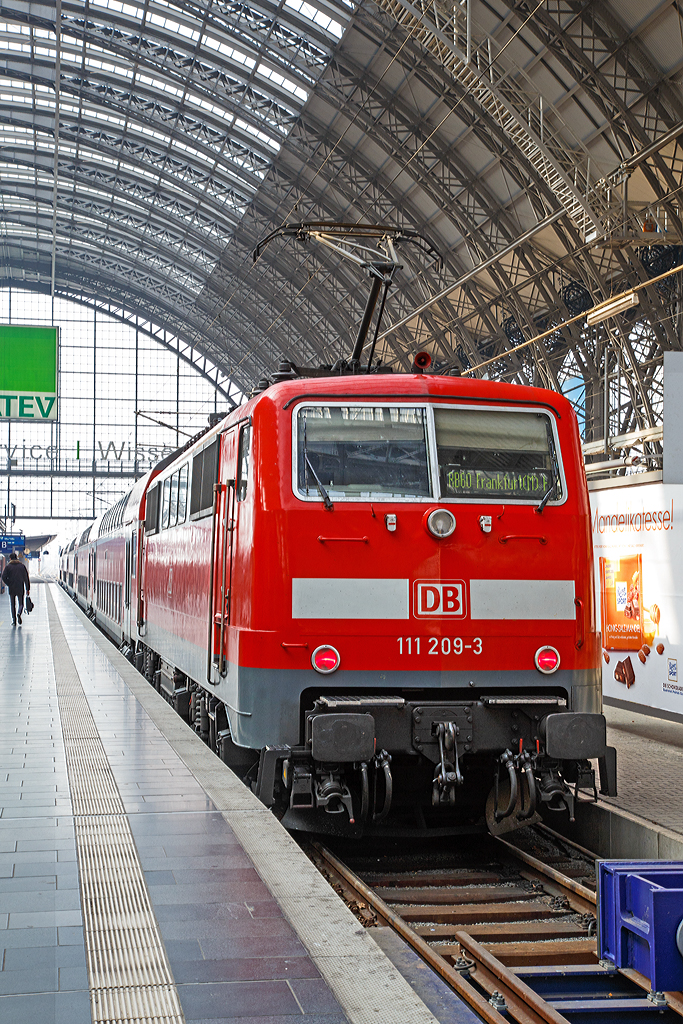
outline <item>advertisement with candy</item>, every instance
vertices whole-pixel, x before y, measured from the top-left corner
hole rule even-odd
[[[597,614],[602,634],[603,656],[603,696],[683,716],[683,575],[680,568],[683,564],[683,485],[650,484],[606,488],[592,491],[590,497],[595,563]]]

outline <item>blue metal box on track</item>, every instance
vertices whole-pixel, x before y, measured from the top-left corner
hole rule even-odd
[[[653,990],[658,992],[683,990],[683,862],[607,860],[598,862],[599,957],[611,962],[618,968],[633,968],[649,979]]]

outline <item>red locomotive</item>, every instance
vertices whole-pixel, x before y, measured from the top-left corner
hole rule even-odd
[[[528,824],[543,806],[571,812],[579,788],[596,789],[589,758],[600,758],[603,792],[614,791],[615,756],[605,744],[605,720],[601,713],[600,642],[596,629],[589,506],[578,427],[570,402],[554,392],[497,383],[418,374],[375,374],[283,380],[268,387],[152,471],[62,553],[61,582],[208,742],[290,826],[360,833],[379,824],[405,829],[478,827],[484,813],[493,832]]]

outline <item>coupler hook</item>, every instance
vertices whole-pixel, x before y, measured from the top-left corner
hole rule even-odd
[[[459,766],[459,759],[456,736],[456,727],[453,722],[437,723],[436,732],[439,744],[440,762],[433,780],[432,804],[436,806],[442,802],[448,801],[451,805],[455,805],[455,786],[463,784],[463,778]],[[454,755],[454,763],[446,759],[445,750],[452,750]]]

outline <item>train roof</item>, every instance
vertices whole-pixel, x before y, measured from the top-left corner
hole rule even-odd
[[[343,399],[356,400],[373,399],[377,401],[447,399],[464,401],[505,403],[511,405],[526,404],[538,404],[554,410],[559,417],[572,410],[571,403],[560,393],[542,388],[471,378],[414,373],[410,374],[364,374],[311,378],[296,378],[271,385],[227,416],[220,426],[225,430],[225,425],[251,413],[258,403],[268,401],[279,404],[285,409],[298,402],[313,399],[338,401]]]
[[[276,405],[286,410],[301,401],[314,399],[331,401],[348,400],[403,401],[413,399],[420,401],[435,399],[501,403],[511,405],[541,405],[554,411],[558,417],[574,414],[571,404],[561,393],[542,388],[480,379],[431,374],[360,374],[323,377],[297,377],[271,384],[251,397],[247,402],[235,408],[215,424],[202,430],[184,445],[161,460],[92,525],[90,537],[104,536],[124,524],[139,518],[142,501],[152,480],[186,456],[190,458],[228,428],[250,417],[260,405]]]

